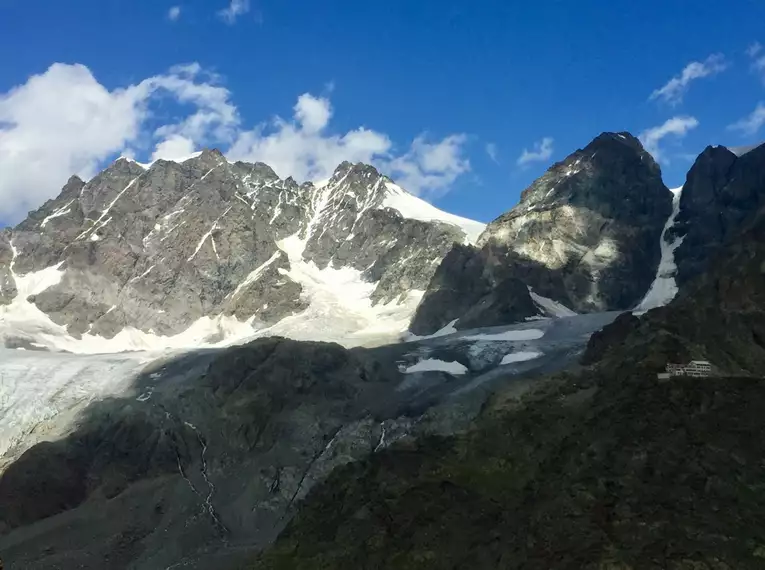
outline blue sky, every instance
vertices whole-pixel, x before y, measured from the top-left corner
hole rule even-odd
[[[667,185],[680,186],[693,156],[709,144],[743,145],[765,140],[765,108],[739,129],[727,128],[751,115],[765,95],[765,51],[746,50],[765,40],[765,2],[744,0],[729,3],[650,0],[639,2],[500,1],[392,0],[384,2],[281,0],[232,0],[240,8],[231,13],[231,0],[112,0],[64,2],[34,0],[0,0],[0,151],[1,222],[17,222],[20,213],[58,192],[67,167],[86,174],[123,151],[147,161],[163,137],[185,137],[183,141],[235,149],[244,158],[272,157],[286,169],[313,176],[348,148],[353,157],[379,153],[378,163],[444,209],[486,222],[515,204],[521,191],[548,167],[605,130],[627,130],[637,135],[677,117],[657,143]],[[37,140],[56,168],[20,167],[20,160],[36,151]],[[541,159],[517,164],[525,149],[535,152],[547,137]],[[695,61],[698,65],[660,95],[650,97]],[[56,133],[46,133],[46,113],[55,113]],[[117,94],[126,87],[133,98],[126,108]],[[342,136],[363,126],[366,134],[351,141]],[[86,126],[92,103],[101,123]],[[49,72],[53,63],[84,65]],[[310,94],[300,107],[304,123],[295,114],[302,94]],[[89,88],[97,99],[106,92],[106,103],[89,101]],[[312,145],[322,145],[320,158],[310,154]],[[173,66],[192,63],[198,66],[172,72]],[[188,117],[209,121],[197,129]],[[134,113],[130,121],[120,124],[125,113]],[[30,84],[35,74],[45,79]]]

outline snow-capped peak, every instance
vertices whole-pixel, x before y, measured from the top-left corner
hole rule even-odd
[[[475,244],[486,227],[484,223],[457,216],[443,211],[422,199],[413,195],[392,182],[385,182],[386,191],[383,206],[397,210],[403,217],[416,220],[441,222],[457,226],[466,234],[466,243]]]

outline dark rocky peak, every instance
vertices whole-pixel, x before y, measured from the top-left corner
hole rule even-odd
[[[604,151],[615,152],[636,152],[640,154],[646,153],[640,140],[628,132],[625,131],[621,132],[604,132],[596,137],[585,147],[584,152]]]
[[[519,204],[489,224],[478,240],[478,250],[471,255],[445,257],[426,293],[411,329],[431,333],[458,317],[457,327],[485,323],[498,324],[491,315],[497,315],[505,325],[534,315],[532,302],[518,292],[518,280],[538,294],[577,312],[593,312],[629,309],[639,303],[654,280],[661,256],[660,240],[664,226],[672,211],[672,195],[663,183],[659,167],[636,138],[628,133],[603,133],[583,148],[572,153],[564,160],[555,164],[523,193]],[[448,319],[437,315],[441,300],[447,299],[455,304]],[[504,296],[512,291],[515,298],[526,300],[510,309],[502,306]],[[426,315],[429,306],[437,309]]]
[[[688,173],[681,198],[681,211],[678,217],[678,222],[682,222],[694,214],[695,210],[711,208],[719,198],[729,180],[733,165],[737,160],[737,156],[724,146],[707,146],[705,150],[699,155]]]
[[[684,240],[675,252],[675,260],[678,268],[676,281],[681,286],[707,269],[711,253],[739,233],[765,203],[765,145],[761,145],[740,156],[723,146],[708,147],[701,153],[690,170],[684,184],[680,202],[680,209],[673,232]]]
[[[556,163],[543,175],[522,192],[520,204],[499,219],[516,217],[532,210],[568,205],[595,211],[611,218],[631,217],[637,211],[643,214],[653,215],[657,209],[662,213],[666,211],[670,200],[668,191],[662,182],[660,168],[650,154],[646,152],[638,139],[628,133],[612,133],[606,132],[598,136],[585,147],[572,153],[564,160]]]

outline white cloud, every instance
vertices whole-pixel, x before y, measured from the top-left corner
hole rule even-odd
[[[461,134],[448,136],[440,141],[433,143],[428,142],[424,134],[414,140],[408,152],[403,155],[391,160],[384,160],[377,161],[383,170],[390,172],[403,187],[415,193],[427,193],[433,195],[441,194],[462,174],[470,170],[470,163],[463,155],[463,147],[467,137]]]
[[[0,220],[15,219],[57,193],[57,189],[73,172],[85,177],[92,176],[97,169],[99,162],[137,136],[140,124],[146,115],[144,89],[140,86],[110,91],[98,83],[87,68],[81,65],[54,64],[45,73],[33,76],[25,83],[0,96]]]
[[[533,150],[524,149],[520,157],[518,158],[517,163],[520,166],[525,166],[533,162],[542,162],[550,159],[554,151],[553,147],[554,139],[550,137],[544,137],[541,141],[534,143]]]
[[[235,107],[228,102],[229,91],[212,83],[214,79],[204,74],[198,65],[175,67],[167,74],[151,77],[135,85],[110,91],[98,82],[86,66],[57,63],[41,74],[30,77],[26,83],[0,94],[0,220],[15,220],[56,194],[68,177],[75,173],[86,179],[92,177],[110,156],[126,148],[140,148],[142,141],[157,141],[154,158],[177,158],[176,153],[215,140],[233,140],[238,118]],[[150,103],[164,98],[192,107],[180,122],[167,124],[153,132],[147,129],[151,116]]]
[[[228,7],[219,11],[218,14],[227,24],[232,25],[235,23],[238,17],[247,13],[250,11],[250,0],[230,0],[230,3]]]
[[[759,73],[762,78],[765,82],[765,54],[756,59],[752,64],[752,68],[754,72]]]
[[[0,221],[15,222],[58,192],[71,173],[88,179],[104,166],[104,162],[118,153],[145,159],[182,159],[206,146],[217,146],[233,159],[260,160],[271,165],[282,176],[292,176],[300,181],[327,178],[343,160],[372,163],[415,193],[440,193],[471,167],[464,155],[465,135],[456,134],[435,141],[422,134],[400,152],[386,134],[362,127],[339,133],[329,131],[333,108],[328,98],[306,94],[299,96],[290,120],[278,118],[249,130],[242,129],[238,110],[231,100],[231,93],[197,64],[173,67],[167,72],[126,87],[111,90],[98,82],[87,67],[80,65],[53,64],[47,71],[0,95]],[[159,110],[166,110],[169,102],[173,120],[163,123]]]
[[[395,178],[402,186],[415,193],[436,193],[444,191],[461,174],[470,170],[469,161],[463,157],[464,135],[451,135],[438,142],[429,142],[424,134],[416,138],[405,153],[397,156],[393,153],[393,143],[386,134],[360,127],[342,134],[326,133],[333,111],[330,100],[306,93],[300,96],[295,106],[293,120],[288,120],[278,117],[268,124],[259,125],[255,129],[241,132],[227,154],[231,160],[260,161],[269,164],[282,177],[291,176],[299,181],[327,179],[342,161],[371,163]]]
[[[498,164],[499,163],[498,158],[498,151],[496,143],[487,143],[485,147],[486,152],[492,161]]]
[[[228,143],[234,140],[239,122],[238,110],[230,100],[230,92],[225,88],[217,84],[218,77],[204,72],[198,64],[172,67],[169,74],[155,77],[141,83],[151,85],[152,92],[168,93],[179,103],[192,106],[194,111],[178,123],[163,125],[155,130],[154,134],[161,142],[170,139],[177,142],[180,136],[198,145],[208,140],[219,143]],[[157,146],[153,159],[159,158],[172,159],[177,157],[163,155]]]
[[[317,98],[307,93],[300,96],[295,107],[295,118],[302,126],[305,131],[313,133],[317,133],[325,128],[329,122],[331,115],[331,108],[329,100],[325,98]]]
[[[157,144],[151,156],[151,162],[161,159],[180,162],[192,156],[196,151],[196,146],[193,140],[178,134],[171,134],[168,138],[158,143]],[[124,151],[122,156],[129,156]]]
[[[696,118],[689,116],[678,116],[670,119],[661,125],[645,130],[638,136],[645,148],[658,162],[663,158],[659,144],[665,137],[670,136],[681,138],[685,136],[687,132],[697,127],[700,124]]]
[[[662,87],[654,91],[649,98],[651,100],[660,99],[670,104],[675,105],[682,102],[683,97],[689,88],[691,82],[698,79],[715,75],[725,70],[728,66],[722,54],[713,54],[702,62],[695,61],[688,64],[679,75],[675,76]]]
[[[760,53],[762,49],[762,45],[758,42],[754,42],[747,47],[746,53],[750,58],[754,58]]]
[[[172,21],[176,21],[180,18],[181,12],[181,7],[179,6],[172,6],[168,11],[167,18]]]
[[[757,134],[761,128],[765,125],[765,103],[760,102],[752,113],[733,124],[728,127],[728,129],[740,131],[744,134],[749,136]]]

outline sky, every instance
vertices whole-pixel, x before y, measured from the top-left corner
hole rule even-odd
[[[299,181],[324,179],[343,160],[371,162],[403,186],[447,211],[487,222],[516,204],[521,191],[545,170],[604,131],[631,131],[659,161],[668,187],[680,186],[696,155],[708,145],[745,146],[765,140],[765,21],[765,1],[739,0],[721,5],[713,1],[646,0],[639,2],[545,0],[524,3],[501,0],[389,0],[385,2],[280,0],[115,0],[0,0],[0,226],[15,223],[58,192],[72,173],[88,178],[121,154],[146,163],[156,158],[179,159],[205,147],[220,148],[230,159],[261,160]]]

